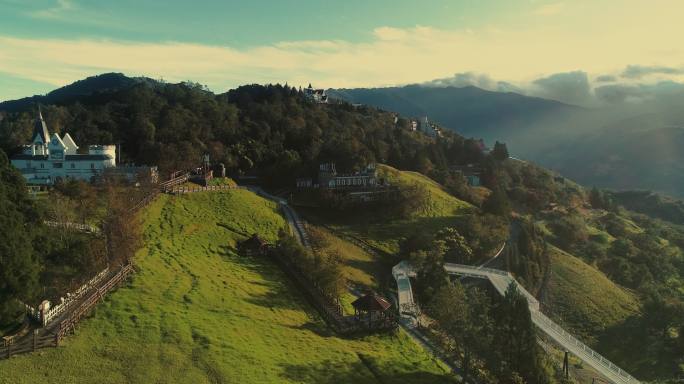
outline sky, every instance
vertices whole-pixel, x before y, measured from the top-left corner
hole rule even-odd
[[[191,81],[202,83],[217,93],[248,83],[283,83],[331,88],[371,87],[426,83],[434,86],[475,85],[491,90],[512,91],[584,105],[603,102],[636,100],[652,92],[679,87],[684,80],[684,22],[684,0],[586,0],[558,1],[526,0],[371,0],[319,1],[299,0],[184,1],[0,0],[0,101],[44,93],[80,79],[105,72],[121,72],[130,76],[145,76],[170,82]]]

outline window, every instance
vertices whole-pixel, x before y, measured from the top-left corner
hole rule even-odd
[[[41,162],[40,164],[40,168],[43,169],[44,167],[44,163]]]
[[[27,168],[31,168],[31,164],[32,166],[30,159],[28,162],[27,160],[26,166]]]
[[[59,162],[55,162],[54,164],[53,162],[53,168],[63,168],[63,163]]]
[[[70,163],[71,170],[72,169],[76,168],[75,167],[75,163],[71,162],[73,163]]]
[[[91,163],[90,166],[91,169],[95,169],[95,164],[93,163]]]

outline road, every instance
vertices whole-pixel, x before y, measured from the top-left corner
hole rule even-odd
[[[520,285],[509,272],[495,269],[449,263],[445,263],[445,270],[450,274],[485,279],[489,280],[499,294],[504,295],[510,284],[514,284],[522,295],[527,299],[533,323],[561,346],[575,355],[614,383],[619,384],[627,383],[634,384],[639,384],[639,381],[573,336],[542,313],[540,309],[538,300]],[[416,308],[413,300],[409,277],[415,276],[415,272],[405,260],[393,267],[392,272],[397,283],[400,308]],[[412,321],[414,314],[401,312],[403,321]]]

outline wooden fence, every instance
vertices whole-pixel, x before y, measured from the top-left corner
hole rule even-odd
[[[128,277],[135,270],[131,264],[127,264],[120,269],[110,280],[96,290],[77,307],[71,313],[68,318],[61,321],[55,335],[55,345],[58,345],[60,340],[63,339],[70,330],[75,330],[76,325],[98,302],[102,300],[107,293],[112,290]]]
[[[22,338],[16,342],[6,342],[0,346],[0,359],[10,358],[12,356],[25,353],[34,352],[43,348],[54,347],[57,345],[55,336],[51,334],[46,334],[40,335],[37,328],[32,334]]]
[[[325,294],[320,288],[309,279],[305,275],[297,265],[279,256],[276,250],[272,248],[268,253],[270,256],[295,283],[303,292],[307,299],[321,315],[326,322],[337,332],[341,334],[350,334],[362,332],[370,332],[396,329],[398,325],[394,316],[383,319],[377,319],[371,323],[360,321],[353,316],[345,316],[342,307],[338,301]]]
[[[32,352],[42,348],[54,347],[58,346],[61,340],[67,335],[69,331],[74,331],[77,323],[86,315],[90,312],[95,305],[104,298],[106,294],[115,288],[129,276],[135,270],[131,264],[128,264],[123,267],[105,283],[99,287],[93,290],[87,298],[81,302],[69,313],[67,317],[60,321],[57,327],[39,328],[34,329],[32,333],[16,340],[7,339],[0,348],[0,359],[9,358],[14,355],[23,353]]]
[[[204,186],[196,185],[198,186],[190,186],[178,187],[171,190],[167,190],[166,192],[172,194],[183,194],[207,191],[233,190],[238,189],[245,189],[244,187],[229,185]]]
[[[104,298],[106,294],[114,289],[125,280],[128,276],[135,271],[131,263],[125,265],[105,282],[101,285],[97,287],[91,287],[90,291],[82,302],[73,305],[64,311],[67,315],[59,323],[56,327],[52,326],[34,329],[32,333],[22,337],[6,338],[0,348],[0,359],[9,358],[13,355],[37,351],[38,349],[58,346],[61,340],[71,331],[75,331],[77,323],[92,310],[95,305]],[[146,196],[138,202],[131,206],[130,211],[135,212],[153,201],[159,192],[155,191]],[[100,278],[96,284],[101,283]],[[26,309],[32,309],[28,305]]]

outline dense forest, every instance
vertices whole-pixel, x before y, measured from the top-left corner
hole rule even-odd
[[[483,156],[478,142],[450,134],[436,141],[407,129],[407,120],[395,120],[395,115],[370,108],[342,104],[331,106],[308,103],[299,91],[287,86],[245,86],[221,95],[215,95],[196,84],[139,83],[130,87],[108,93],[99,93],[63,103],[43,107],[43,113],[51,132],[69,133],[79,144],[121,144],[123,162],[156,165],[164,172],[197,166],[203,154],[209,153],[213,162],[223,163],[231,174],[261,173],[272,183],[290,185],[297,174],[315,170],[321,161],[335,161],[340,171],[349,171],[374,162],[386,163],[402,169],[415,169],[429,174],[435,166],[445,168],[447,164],[476,162]],[[0,146],[8,153],[16,152],[19,146],[29,141],[37,109],[33,107],[21,112],[0,112]]]

